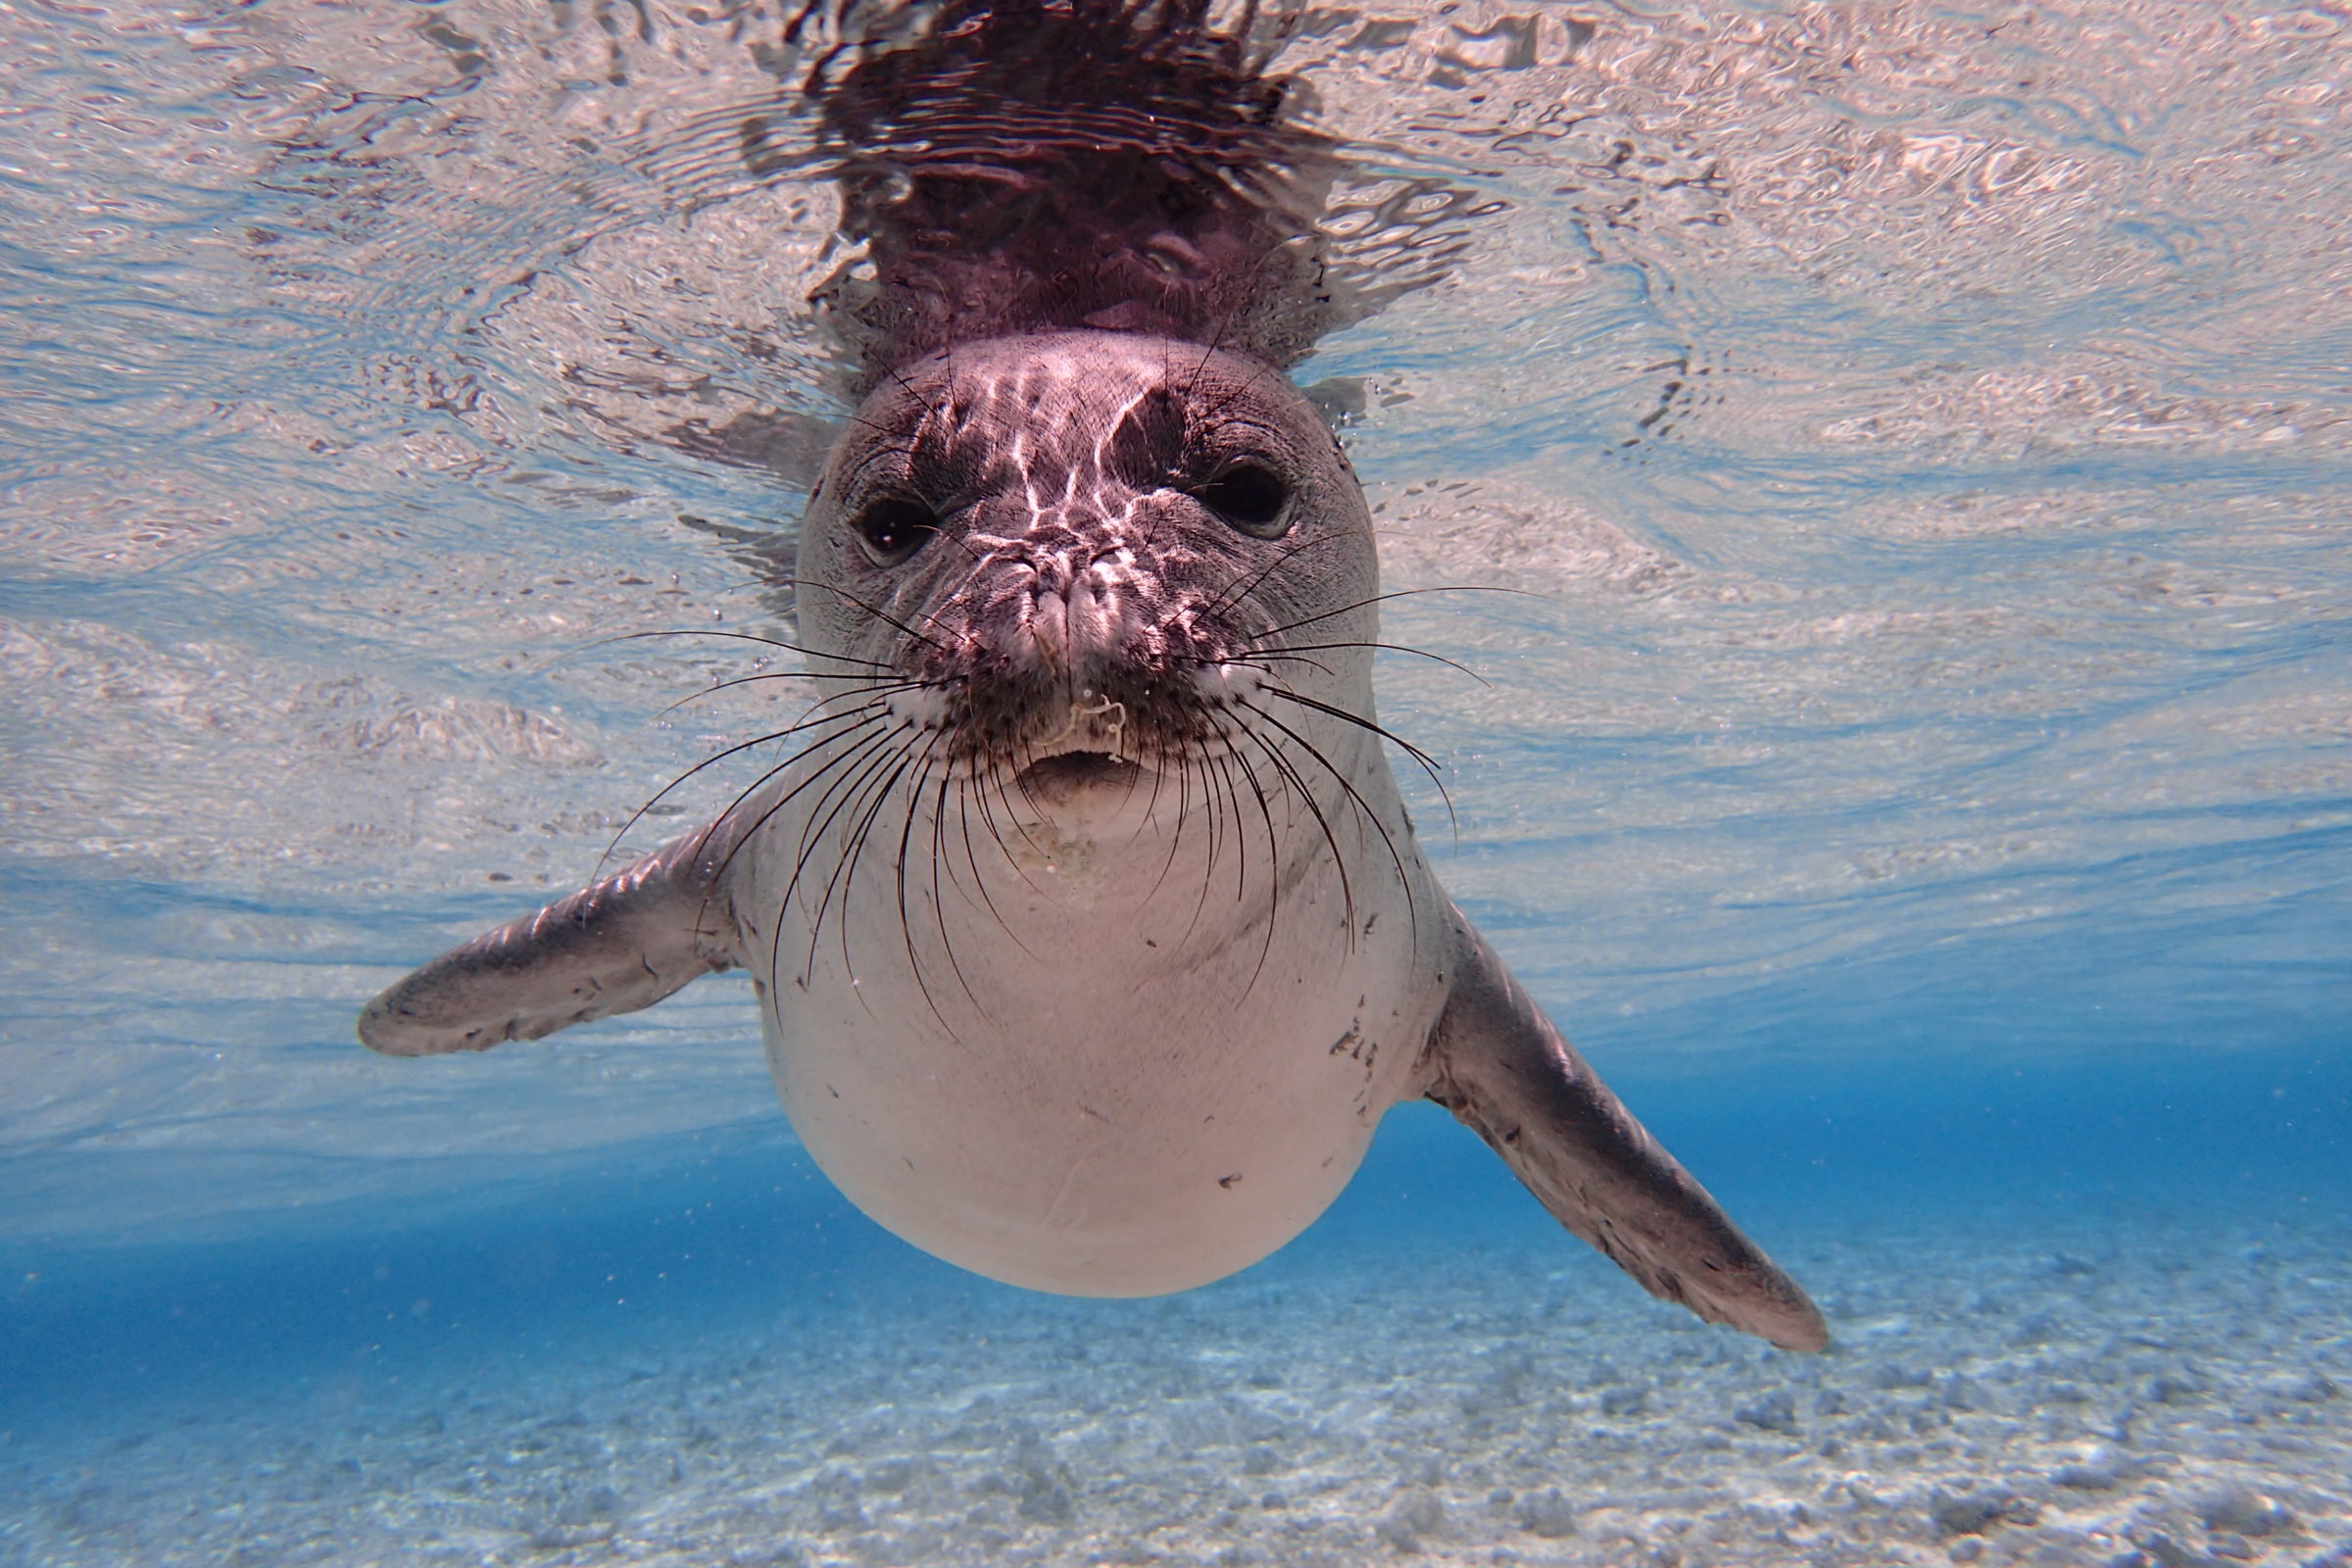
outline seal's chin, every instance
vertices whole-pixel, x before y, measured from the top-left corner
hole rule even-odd
[[[1031,799],[1045,805],[1061,805],[1089,792],[1111,790],[1130,791],[1143,774],[1140,762],[1101,751],[1070,751],[1040,758],[1021,769],[1015,776],[1016,786]]]

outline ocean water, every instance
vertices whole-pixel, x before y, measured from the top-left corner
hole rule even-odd
[[[1785,1355],[1654,1301],[1549,1221],[1474,1138],[1432,1106],[1400,1107],[1341,1203],[1294,1246],[1225,1283],[1157,1301],[1064,1300],[997,1287],[911,1251],[852,1210],[794,1145],[761,1067],[748,984],[709,979],[656,1009],[477,1056],[386,1060],[352,1039],[358,1005],[415,961],[587,879],[635,806],[760,718],[759,686],[669,706],[753,666],[724,646],[606,639],[642,630],[772,628],[808,449],[844,408],[807,295],[833,267],[831,187],[745,157],[748,114],[791,127],[779,18],[727,3],[12,4],[0,35],[0,1565],[26,1564],[2352,1564],[2352,17],[2327,4],[1394,4],[1307,10],[1282,58],[1355,167],[1342,220],[1357,242],[1424,245],[1445,276],[1322,343],[1298,379],[1342,382],[1393,588],[1515,587],[1395,601],[1386,634],[1466,665],[1384,661],[1382,718],[1441,760],[1445,791],[1400,777],[1444,882],[1633,1107],[1824,1305],[1833,1350]],[[729,797],[713,777],[630,838],[648,845]]]

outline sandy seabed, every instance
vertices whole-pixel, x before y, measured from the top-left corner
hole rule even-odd
[[[675,1565],[1188,1564],[1859,1565],[1973,1563],[2210,1568],[2252,1563],[2352,1568],[2352,1216],[2306,1205],[2287,1213],[1984,1211],[1778,1226],[1779,1250],[1821,1299],[1838,1339],[1827,1356],[1786,1355],[1649,1302],[1613,1272],[1540,1232],[1313,1242],[1230,1283],[1158,1302],[1082,1303],[949,1283],[935,1270],[902,1293],[880,1275],[803,1309],[745,1300],[469,1346],[388,1373],[363,1366],[0,1445],[0,1564],[18,1565]]]

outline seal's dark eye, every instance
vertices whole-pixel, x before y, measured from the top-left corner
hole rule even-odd
[[[1240,463],[1223,469],[1213,478],[1192,490],[1192,494],[1240,532],[1261,539],[1276,539],[1288,531],[1293,491],[1289,481],[1269,468],[1254,463]]]
[[[884,497],[868,503],[850,522],[867,556],[879,566],[893,566],[909,559],[936,533],[939,519],[935,514],[921,504],[902,498]]]

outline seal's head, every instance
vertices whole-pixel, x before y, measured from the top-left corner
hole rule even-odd
[[[1235,750],[1266,766],[1340,714],[1367,715],[1376,570],[1366,505],[1343,454],[1315,410],[1283,375],[1258,361],[1175,340],[1085,329],[968,343],[912,364],[867,398],[820,484],[805,524],[800,557],[803,636],[845,671],[833,678],[837,699],[860,700],[897,732],[911,767],[949,779],[995,778],[1041,806],[1073,805],[1105,788],[1131,795],[1144,775],[1175,773]]]

